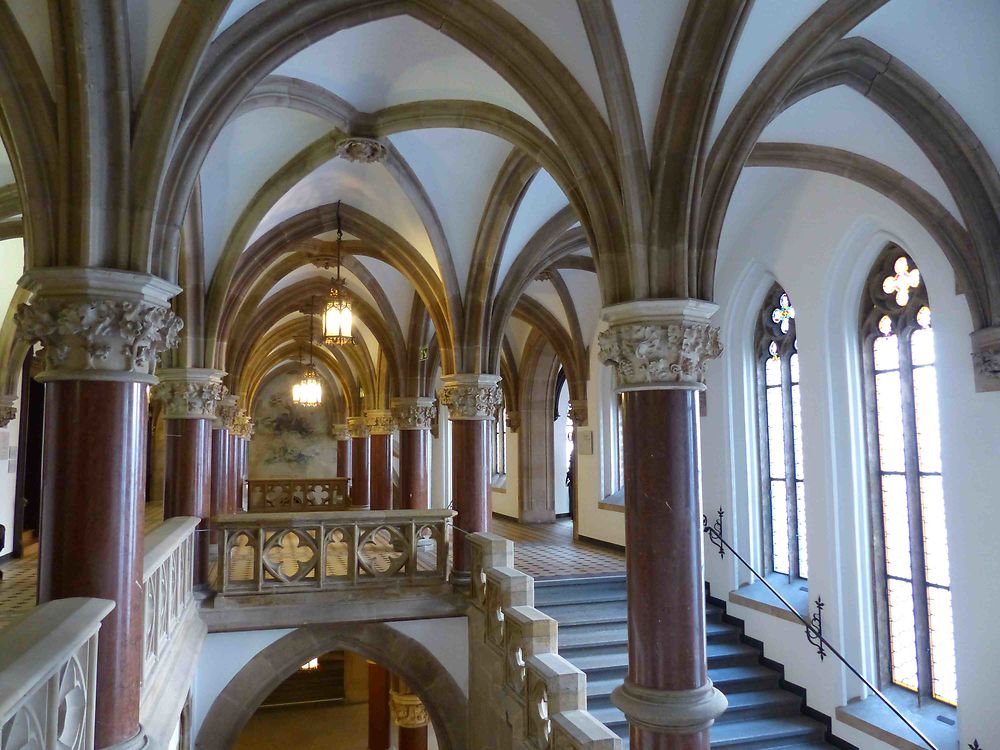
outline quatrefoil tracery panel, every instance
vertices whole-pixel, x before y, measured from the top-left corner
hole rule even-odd
[[[253,581],[255,576],[256,558],[256,547],[254,539],[248,533],[239,533],[231,538],[229,544],[229,581]]]
[[[337,527],[327,532],[326,537],[326,576],[331,577],[346,577],[350,573],[351,533],[349,529]]]
[[[358,561],[362,573],[380,577],[387,577],[395,574],[407,563],[409,544],[399,530],[391,526],[380,526],[363,533],[358,545]]]
[[[263,560],[266,573],[278,580],[289,583],[300,581],[314,573],[318,559],[318,552],[316,544],[311,535],[298,529],[277,531],[265,541]]]

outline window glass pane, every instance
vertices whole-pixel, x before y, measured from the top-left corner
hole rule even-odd
[[[790,377],[793,384],[799,383],[799,356],[797,352],[793,352],[790,358]]]
[[[773,481],[770,484],[771,498],[772,554],[772,567],[775,572],[788,574],[789,568],[788,510],[786,492],[786,486],[784,481]]]
[[[925,569],[928,583],[946,587],[950,586],[949,565],[949,557],[946,533],[945,516],[942,479],[940,475],[926,475],[921,477],[920,485],[921,495],[921,513],[923,532]]]
[[[778,386],[781,382],[781,364],[780,360],[774,357],[770,357],[765,360],[764,368],[765,372],[765,386]]]
[[[918,686],[913,592],[911,583],[888,579],[888,601],[892,682],[916,691]]]
[[[782,392],[780,386],[766,389],[766,412],[768,439],[769,463],[769,470],[771,478],[785,478],[785,455],[784,418]]]
[[[914,398],[915,404],[919,471],[930,473],[940,473],[942,469],[941,464],[941,446],[936,375],[935,367],[930,366],[913,369]]]
[[[932,693],[935,698],[953,704],[957,703],[954,644],[951,592],[947,589],[931,588],[927,589],[928,601],[931,653]]]
[[[899,475],[882,475],[882,486],[883,515],[886,567],[888,575],[909,580],[912,576],[910,556],[909,525],[905,476]]]
[[[900,378],[898,370],[876,374],[876,403],[880,460],[881,471],[904,472],[905,466],[903,439],[903,419],[900,384]]]
[[[794,465],[795,479],[804,479],[803,462],[802,417],[801,410],[800,389],[798,385],[793,385],[791,389],[793,433]]]
[[[617,475],[615,479],[616,490],[623,488],[624,466],[623,431],[622,409],[624,397],[623,394],[619,394],[616,398],[616,404],[614,412],[615,418],[616,446],[617,460]]]
[[[799,574],[802,579],[808,578],[808,558],[806,530],[806,520],[804,482],[796,481],[797,535],[797,549],[799,561]]]
[[[874,363],[875,369],[879,371],[897,369],[899,365],[898,352],[898,343],[896,335],[876,337],[873,342],[873,347]]]
[[[932,329],[928,328],[922,328],[913,331],[910,338],[912,364],[916,366],[929,365],[934,363],[934,342]]]

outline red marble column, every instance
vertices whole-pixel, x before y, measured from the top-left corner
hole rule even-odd
[[[229,453],[230,457],[227,494],[227,513],[235,513],[241,511],[242,485],[242,464],[243,458],[242,443],[244,442],[238,434],[229,434]]]
[[[439,396],[441,403],[448,407],[452,430],[453,507],[457,513],[454,522],[456,527],[453,569],[458,577],[468,576],[469,568],[469,552],[465,536],[470,533],[489,531],[491,523],[490,460],[490,427],[500,401],[499,377],[490,375],[459,374],[444,377]]]
[[[229,450],[230,444],[228,431],[219,422],[213,425],[212,436],[212,475],[210,509],[212,517],[226,513],[228,491],[229,461]]]
[[[400,431],[399,449],[400,453],[399,464],[401,507],[408,509],[425,509],[430,507],[429,496],[428,455],[430,443],[430,428],[435,409],[434,400],[429,398],[402,398],[393,400],[392,407],[394,418]]]
[[[404,680],[394,675],[392,679],[392,686],[390,694],[390,707],[393,720],[397,727],[398,733],[398,750],[427,750],[428,744],[428,718],[426,709],[418,697],[410,689]]]
[[[389,708],[390,676],[388,671],[380,665],[369,661],[368,741],[368,750],[388,750],[390,746],[390,713]]]
[[[387,410],[368,410],[365,417],[370,435],[370,506],[372,510],[391,510],[393,485],[392,478],[392,434],[395,428],[391,412]]]
[[[333,431],[334,438],[337,442],[337,477],[348,478],[351,476],[351,438],[347,431],[346,425],[335,425]]]
[[[348,427],[351,437],[351,475],[350,508],[356,510],[362,510],[369,509],[371,504],[370,483],[370,438],[364,417],[348,417]]]
[[[628,613],[629,672],[624,684],[613,691],[612,700],[631,721],[631,747],[637,750],[709,750],[709,728],[726,708],[726,700],[708,678],[706,657],[698,410],[699,390],[703,389],[704,361],[719,356],[718,332],[706,322],[715,306],[695,301],[656,301],[617,305],[604,311],[611,327],[599,337],[602,361],[617,366],[618,388],[623,394],[622,410]]]
[[[69,597],[97,597],[115,601],[115,607],[104,619],[99,635],[96,689],[95,743],[98,748],[141,742],[140,711],[141,666],[144,640],[142,588],[144,477],[147,434],[148,388],[157,381],[152,372],[158,353],[176,345],[181,322],[169,309],[169,300],[181,290],[151,275],[96,268],[37,268],[26,273],[18,283],[32,295],[28,304],[21,305],[14,317],[21,338],[42,344],[47,363],[37,379],[45,384],[41,494],[42,510],[38,589],[40,602]]]

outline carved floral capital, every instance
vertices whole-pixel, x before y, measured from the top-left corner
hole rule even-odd
[[[508,410],[506,413],[506,423],[508,431],[513,432],[519,432],[521,425],[521,416],[519,411],[512,411]]]
[[[976,387],[977,391],[1000,391],[1000,326],[978,330],[972,334],[973,351],[972,355]]]
[[[615,306],[605,311],[605,318],[612,325],[598,337],[600,361],[615,368],[618,390],[668,389],[704,389],[706,361],[718,358],[722,352],[718,328],[706,322],[716,306],[693,300],[649,300],[641,302]]]
[[[216,419],[213,425],[213,429],[224,429],[231,433],[235,432],[236,424],[236,420],[239,413],[239,409],[237,405],[237,396],[228,393],[223,395],[216,409]]]
[[[331,435],[334,440],[341,441],[345,441],[350,439],[350,435],[346,424],[334,424],[331,429]]]
[[[419,728],[427,725],[429,720],[428,712],[419,697],[409,692],[399,692],[395,690],[390,690],[390,708],[393,720],[401,728]]]
[[[391,435],[396,429],[396,425],[391,410],[377,409],[379,410],[367,410],[365,414],[365,419],[370,435]]]
[[[351,438],[356,439],[364,439],[370,436],[368,425],[364,416],[347,417],[347,429]]]
[[[392,400],[391,408],[393,416],[400,430],[430,430],[437,411],[434,399],[428,398],[400,398]]]
[[[164,406],[165,417],[169,419],[215,419],[217,409],[227,391],[222,383],[223,371],[197,368],[179,369],[162,370],[158,373],[160,381],[152,390],[152,397],[162,402]]]
[[[588,422],[588,403],[586,399],[570,400],[568,417],[576,427],[586,426]]]
[[[18,398],[16,395],[0,395],[0,427],[7,427],[17,416],[17,407],[14,405]]]
[[[444,377],[442,385],[438,392],[438,399],[449,409],[449,418],[453,421],[491,420],[496,417],[496,412],[502,401],[502,393],[499,385],[500,377],[493,375],[459,374]]]
[[[158,354],[176,346],[183,322],[169,307],[169,299],[181,290],[151,275],[105,269],[45,268],[27,273],[18,283],[33,294],[30,302],[20,304],[14,318],[20,338],[31,343],[39,342],[44,346],[45,368],[38,376],[38,380],[111,380],[156,383],[154,373]]]

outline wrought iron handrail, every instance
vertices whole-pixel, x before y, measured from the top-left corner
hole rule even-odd
[[[725,512],[720,507],[716,522],[710,526],[707,516],[703,516],[703,531],[708,535],[711,542],[719,551],[720,557],[724,558],[726,548],[778,599],[787,610],[805,626],[807,637],[811,643],[818,645],[821,660],[825,655],[824,646],[846,667],[859,679],[912,731],[932,750],[938,750],[937,746],[910,720],[874,685],[829,642],[822,633],[821,616],[819,626],[808,621],[739,553],[722,537],[722,520]],[[823,604],[821,599],[816,600],[821,615]]]

